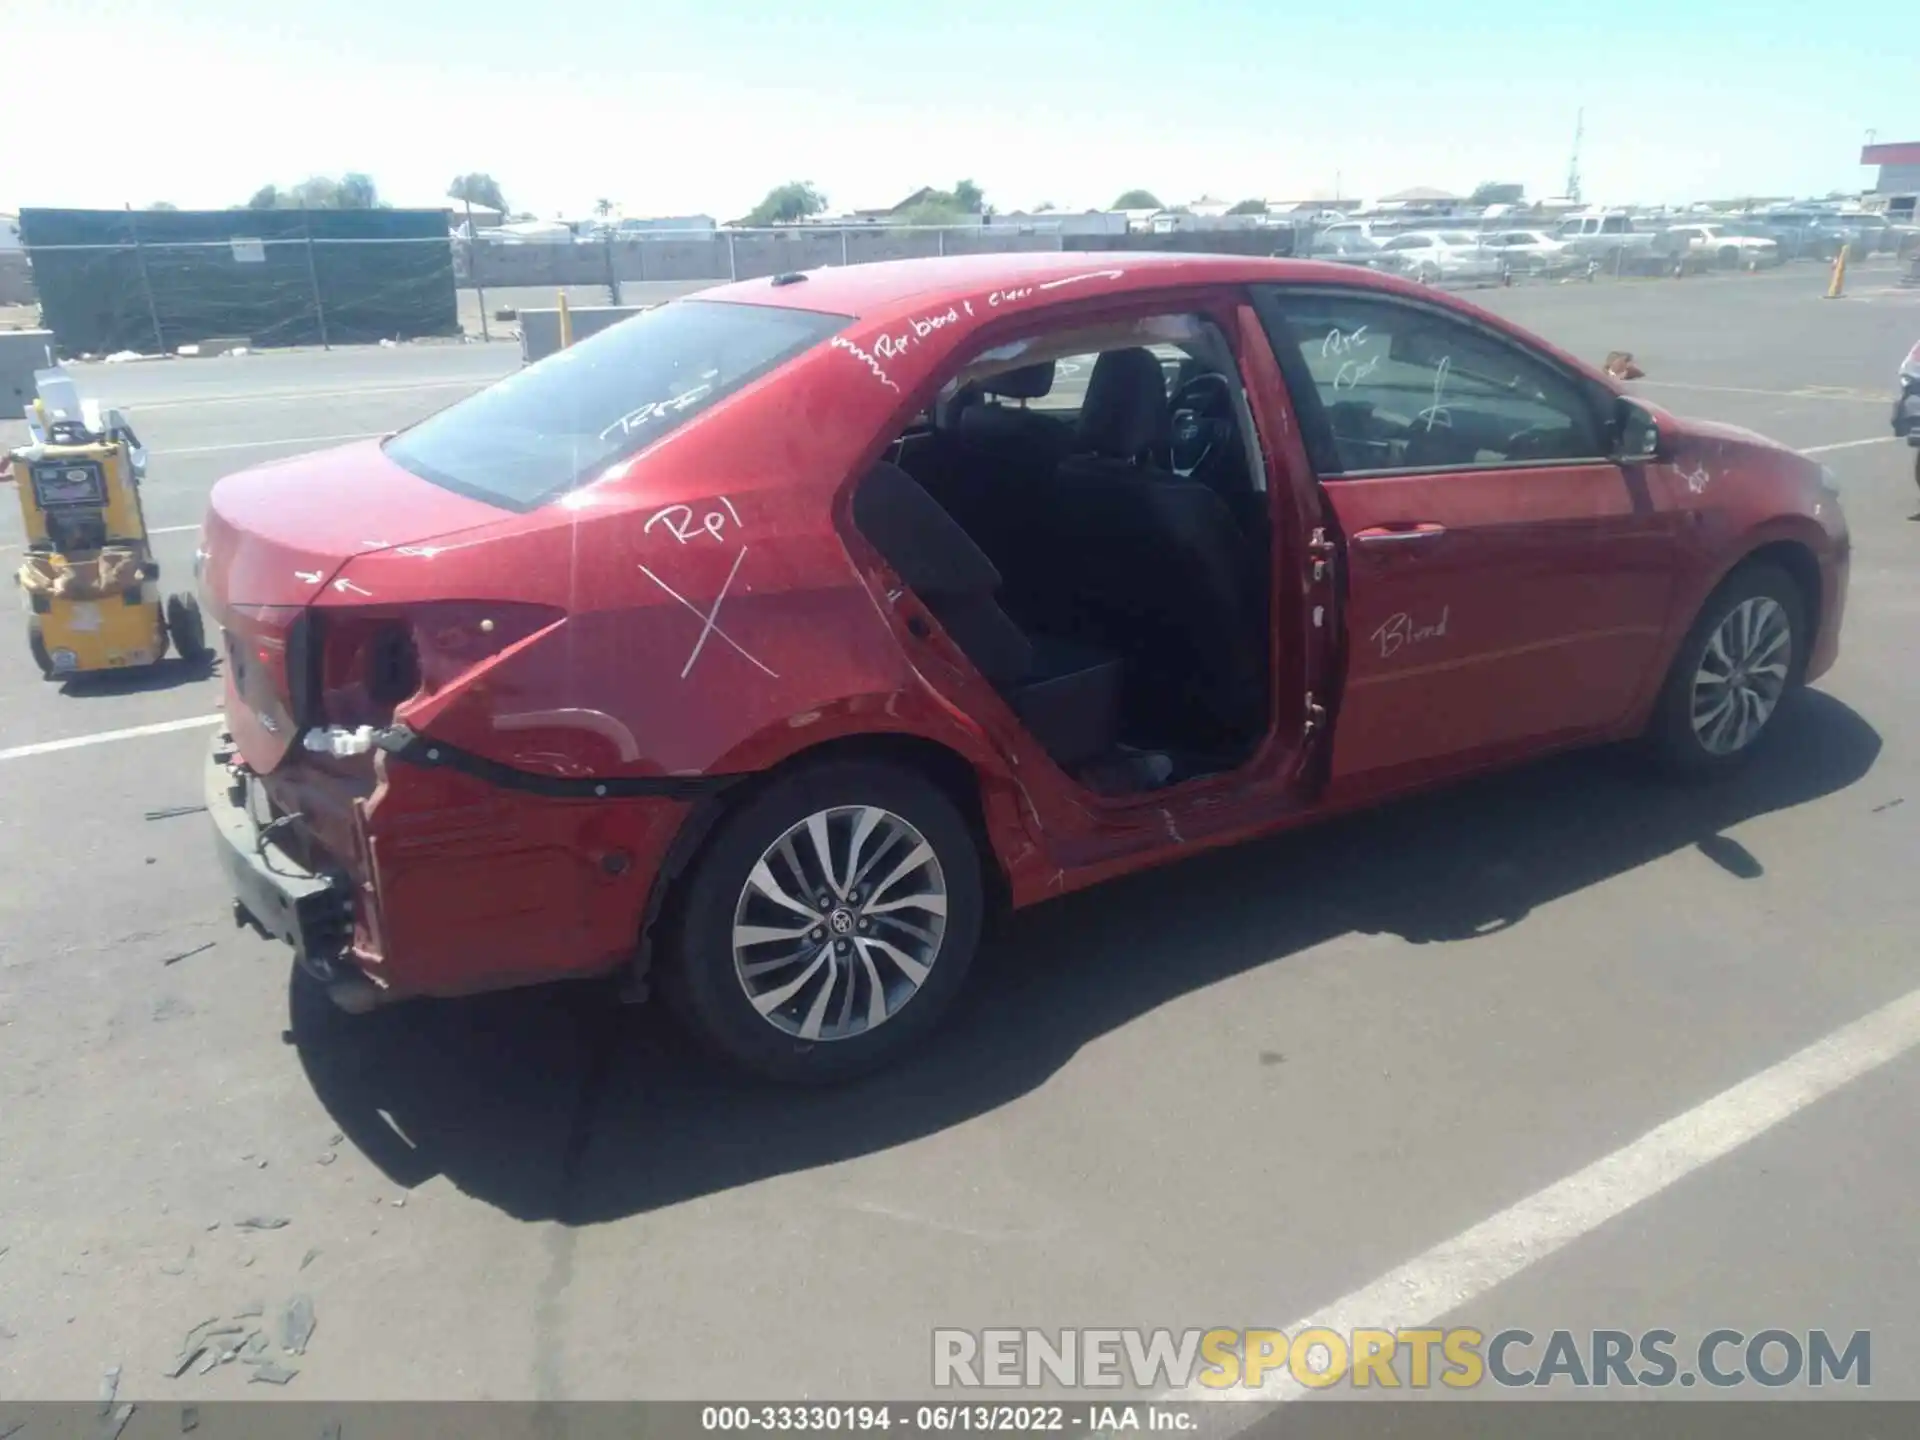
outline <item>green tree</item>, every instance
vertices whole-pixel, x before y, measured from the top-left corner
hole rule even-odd
[[[1115,210],[1158,209],[1162,208],[1162,202],[1150,191],[1143,189],[1132,189],[1121,194],[1110,208]]]
[[[956,184],[950,194],[953,204],[963,212],[977,214],[986,212],[983,192],[978,185],[970,179],[963,179]]]
[[[371,177],[359,172],[348,172],[340,179],[336,193],[338,209],[368,209],[383,208],[378,196],[375,184]]]
[[[505,214],[508,208],[501,186],[494,177],[484,172],[474,172],[456,177],[449,185],[447,193],[450,198]]]
[[[952,196],[944,192],[937,192],[889,218],[891,223],[906,226],[935,227],[963,224],[973,212],[966,211],[955,203]]]
[[[1484,206],[1497,204],[1516,205],[1523,202],[1524,186],[1516,183],[1496,182],[1485,182],[1476,187],[1469,199],[1470,204]]]
[[[163,201],[154,201],[146,208],[151,211],[177,211],[179,207],[171,202]]]
[[[259,188],[247,202],[246,208],[258,210],[267,210],[281,207],[281,193],[276,185],[266,184]]]
[[[764,226],[795,222],[823,211],[827,208],[827,199],[817,187],[810,182],[793,181],[773,188],[746,217],[746,223],[753,226]]]
[[[1249,198],[1235,204],[1226,213],[1230,215],[1262,215],[1267,213],[1268,207],[1266,200]]]
[[[597,200],[593,208],[596,216],[604,220],[611,215],[615,207],[611,199],[603,197]]]

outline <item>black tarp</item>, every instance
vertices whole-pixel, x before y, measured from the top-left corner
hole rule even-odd
[[[445,210],[340,210],[112,211],[22,209],[21,238],[30,258],[44,322],[64,354],[171,351],[213,338],[242,337],[259,347],[344,343],[459,333],[448,214]]]

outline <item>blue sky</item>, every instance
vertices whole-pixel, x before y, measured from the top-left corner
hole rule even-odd
[[[1302,7],[1277,0],[1034,0],[1025,4],[866,0],[511,3],[507,0],[7,0],[7,32],[37,59],[8,69],[7,110],[16,123],[0,164],[0,210],[38,204],[218,206],[242,201],[261,184],[362,169],[394,203],[437,204],[452,174],[489,170],[518,208],[580,216],[604,195],[630,215],[742,213],[774,183],[813,180],[837,209],[887,204],[920,185],[973,178],[997,207],[1108,205],[1122,189],[1143,185],[1171,204],[1201,196],[1303,198],[1334,189],[1367,197],[1418,184],[1465,190],[1484,180],[1522,181],[1533,197],[1561,192],[1578,108],[1587,112],[1581,169],[1590,200],[1657,202],[1860,187],[1872,175],[1856,163],[1863,138],[1920,139],[1920,43],[1910,2],[1852,0],[1829,15],[1798,0],[1561,0],[1345,0]],[[87,56],[80,70],[37,58]]]

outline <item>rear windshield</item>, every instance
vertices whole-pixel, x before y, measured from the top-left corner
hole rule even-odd
[[[774,307],[684,299],[643,312],[526,368],[391,438],[384,449],[394,462],[422,478],[507,509],[530,510],[572,490],[845,326],[847,317]]]

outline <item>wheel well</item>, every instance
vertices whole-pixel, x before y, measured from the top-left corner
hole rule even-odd
[[[1763,545],[1746,556],[1729,572],[1730,576],[1754,564],[1769,564],[1785,572],[1794,582],[1801,595],[1809,637],[1820,632],[1821,578],[1818,562],[1811,550],[1800,541],[1782,540]]]
[[[978,846],[990,918],[1010,911],[1010,889],[988,834],[977,773],[967,759],[937,742],[904,734],[873,734],[843,737],[800,751],[768,770],[749,777],[692,807],[658,869],[640,925],[635,958],[626,978],[629,998],[644,998],[655,937],[675,920],[673,905],[684,878],[707,848],[710,838],[727,815],[775,781],[803,768],[836,760],[882,760],[910,769],[934,783],[958,807]]]

